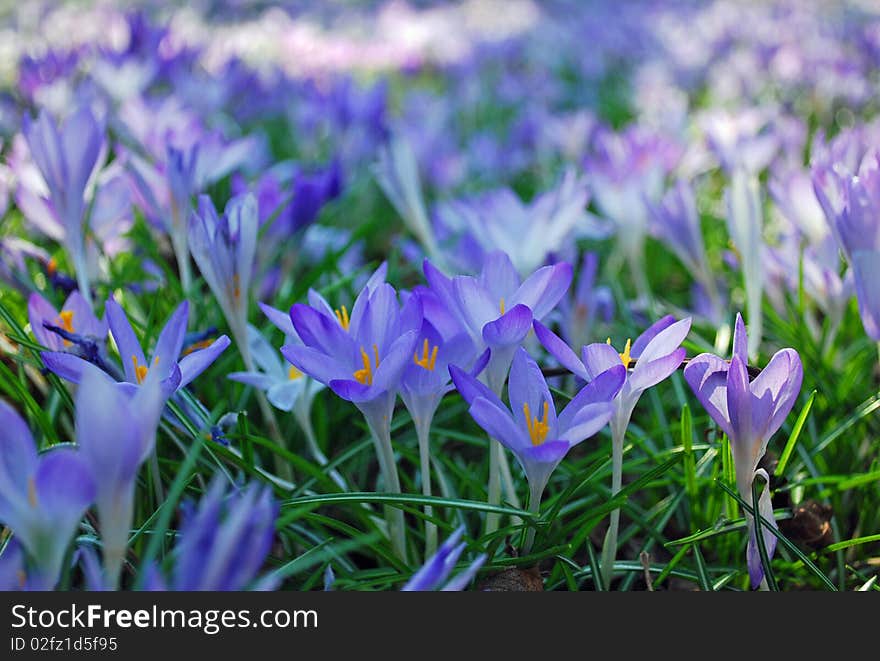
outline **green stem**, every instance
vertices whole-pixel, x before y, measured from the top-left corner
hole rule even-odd
[[[293,410],[294,416],[298,424],[302,430],[306,438],[306,442],[310,453],[318,464],[325,468],[329,462],[327,458],[320,449],[309,414],[310,402],[305,394],[302,400],[305,403],[301,406],[298,401]],[[342,491],[349,491],[348,486],[345,480],[339,472],[335,469],[331,469],[329,475],[334,482],[339,486]]]
[[[623,448],[628,419],[624,421],[620,420],[616,416],[612,421],[611,427],[612,437],[612,479],[611,494],[612,498],[620,492],[622,484]],[[609,526],[604,542],[602,553],[602,566],[603,582],[606,588],[610,587],[613,574],[613,569],[616,558],[619,529],[620,509],[618,508],[611,512]]]
[[[489,470],[488,493],[487,501],[489,505],[500,505],[501,499],[501,472],[500,463],[502,455],[502,448],[499,442],[494,439],[490,438],[489,459]],[[500,516],[497,513],[489,512],[486,517],[486,534],[490,535],[498,529]]]
[[[422,488],[423,495],[430,497],[432,493],[430,461],[430,421],[420,421],[416,425],[416,429],[419,447]],[[424,511],[426,517],[425,526],[425,555],[426,561],[436,552],[438,543],[438,535],[437,526],[430,520],[433,516],[433,507],[425,504]]]
[[[390,433],[390,420],[388,415],[366,415],[367,423],[370,428],[384,482],[384,486],[387,491],[397,494],[402,493]],[[385,516],[389,531],[389,535],[394,552],[403,562],[407,562],[406,543],[406,531],[403,510],[385,505]]]
[[[540,510],[540,505],[543,492],[543,485],[534,485],[530,484],[529,512],[535,515],[535,522]],[[527,532],[525,541],[523,546],[522,555],[528,555],[531,551],[533,546],[536,530],[535,526],[530,526]]]

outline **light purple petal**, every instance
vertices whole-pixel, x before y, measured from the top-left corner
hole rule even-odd
[[[509,411],[504,407],[499,407],[485,398],[477,397],[469,409],[470,414],[489,436],[517,454],[532,446],[524,426],[519,426],[512,418]]]
[[[589,380],[589,375],[582,362],[571,348],[565,342],[537,320],[534,320],[533,325],[537,338],[548,352],[565,368],[577,376],[585,380]]]
[[[600,374],[617,365],[623,365],[619,354],[614,347],[604,343],[594,343],[583,347],[582,352],[583,363],[591,379],[596,377]]]
[[[347,366],[319,351],[310,347],[299,345],[286,345],[280,349],[286,359],[298,369],[318,381],[327,385],[333,380],[351,378],[354,374]]]
[[[450,365],[448,369],[454,385],[462,397],[467,403],[472,405],[477,398],[482,398],[486,399],[494,406],[498,408],[505,408],[500,399],[483,383],[479,381],[473,376],[463,369],[455,365]]]
[[[127,381],[134,383],[138,382],[136,369],[134,364],[135,360],[140,367],[146,365],[146,360],[142,349],[130,323],[124,311],[114,299],[110,298],[106,301],[105,315],[121,358]]]
[[[299,338],[298,337],[289,314],[277,309],[262,302],[258,302],[259,307],[269,320],[286,335]],[[333,314],[331,309],[329,314]]]
[[[555,438],[557,429],[556,424],[556,411],[550,392],[540,368],[521,346],[515,353],[511,367],[508,384],[508,394],[513,415],[516,420],[525,421],[525,406],[528,405],[530,416],[544,421],[543,410],[544,402],[548,403],[548,412],[549,438]]]
[[[734,332],[733,343],[733,356],[739,356],[747,365],[748,357],[748,340],[746,328],[744,322],[740,313],[737,313]]]
[[[570,263],[564,262],[541,268],[524,281],[509,304],[517,304],[521,303],[528,306],[531,310],[535,319],[541,319],[554,309],[559,301],[568,289],[572,280],[573,269]]]
[[[74,383],[79,383],[85,370],[93,366],[83,359],[71,354],[63,352],[41,352],[41,357],[46,368],[58,376]]]
[[[752,436],[752,396],[749,381],[749,377],[746,364],[739,355],[734,355],[729,366],[727,377],[727,406],[731,424],[731,443],[742,446],[742,451],[751,446],[754,440]]]
[[[728,364],[722,359],[712,354],[703,353],[690,360],[684,371],[684,377],[699,400],[710,416],[728,436],[732,434],[727,402],[727,380]]]
[[[610,402],[599,402],[586,405],[580,408],[567,428],[562,430],[559,438],[573,445],[577,444],[599,432],[609,422],[615,411],[615,405]]]
[[[880,341],[880,251],[857,250],[852,253],[851,261],[861,319],[866,333],[875,341]]]
[[[631,357],[638,359],[641,357],[642,352],[646,349],[650,342],[662,332],[671,326],[675,323],[675,318],[671,315],[666,315],[654,323],[647,329],[632,343],[631,350]],[[676,347],[670,347],[670,351]],[[679,341],[676,346],[681,343]]]
[[[164,378],[171,371],[171,365],[178,362],[187,326],[189,307],[188,301],[184,300],[170,316],[159,335],[149,368],[157,368]]]
[[[482,336],[485,342],[491,347],[503,347],[519,344],[526,336],[531,328],[533,318],[531,309],[524,305],[516,305],[499,318],[486,324],[482,328]]]
[[[71,526],[76,525],[86,509],[94,500],[96,495],[96,485],[88,466],[78,452],[71,448],[59,448],[48,451],[41,458],[34,478],[37,502],[60,525],[66,524]],[[59,530],[59,534],[68,534],[74,531]]]
[[[631,392],[640,392],[661,382],[677,370],[686,356],[686,350],[682,348],[677,348],[667,355],[664,355],[649,362],[643,362],[645,358],[640,358],[629,379],[629,387]]]
[[[187,385],[213,363],[217,358],[230,344],[230,340],[226,335],[222,335],[213,342],[208,347],[190,353],[182,358],[179,363],[180,375],[179,389]]]
[[[0,399],[0,426],[4,430],[0,435],[0,490],[4,492],[11,487],[20,494],[27,494],[27,479],[36,471],[37,461],[37,453],[33,437],[25,422],[15,409],[4,401]]]

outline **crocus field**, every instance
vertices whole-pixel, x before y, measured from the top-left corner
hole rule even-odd
[[[187,3],[21,3],[3,11],[0,29],[0,590],[585,590],[880,590],[880,77],[880,8],[872,4],[777,0],[758,2],[464,0],[460,2],[202,2]]]

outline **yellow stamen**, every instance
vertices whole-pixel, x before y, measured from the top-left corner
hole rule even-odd
[[[543,419],[539,420],[538,418],[532,416],[528,403],[524,403],[523,408],[530,438],[533,446],[539,446],[545,441],[549,431],[549,402],[544,401],[543,406]]]
[[[132,355],[132,362],[134,366],[137,382],[138,384],[142,384],[146,377],[148,373],[149,369],[146,365],[139,365],[136,355]],[[157,355],[154,359],[154,366],[159,363],[159,358]]]
[[[292,381],[299,379],[303,376],[303,372],[302,372],[294,366],[290,366],[288,373],[288,379]]]
[[[240,298],[241,294],[240,283],[240,278],[238,274],[234,274],[233,279],[233,296],[236,301]]]
[[[212,340],[209,338],[192,344],[184,350],[182,355],[187,355],[197,350],[208,348],[212,344]]]
[[[59,320],[63,329],[70,333],[74,332],[73,322],[74,312],[72,311],[61,311],[59,315]],[[67,339],[63,339],[63,346],[70,346],[71,342]]]
[[[37,498],[36,487],[34,479],[32,477],[28,479],[28,500],[31,507],[36,508],[38,504]]]
[[[53,256],[48,262],[46,267],[47,269],[47,273],[51,276],[55,274],[57,270],[57,261]]]
[[[357,370],[353,373],[354,378],[360,383],[366,385],[372,385],[373,381],[373,367],[370,362],[369,354],[361,346],[361,357],[364,366],[363,369]],[[375,360],[375,368],[379,368],[379,354],[377,345],[373,345]]]
[[[73,322],[74,312],[65,310],[60,312],[59,317],[62,323],[62,327],[67,331],[72,333],[74,331]]]
[[[342,305],[341,310],[337,308],[334,312],[342,328],[347,331],[349,329],[350,323],[349,314],[347,310],[346,306]]]
[[[631,348],[631,339],[627,339],[623,352],[618,354],[622,363],[625,367],[629,368],[631,361],[632,363]],[[609,337],[606,342],[610,347],[611,343],[611,338]]]
[[[422,355],[420,359],[418,352],[414,352],[414,360],[415,364],[429,371],[434,371],[439,347],[435,345],[428,356],[430,347],[427,337],[424,341],[422,349]]]
[[[499,307],[501,315],[504,315],[506,311],[505,301],[504,298],[501,298]]]

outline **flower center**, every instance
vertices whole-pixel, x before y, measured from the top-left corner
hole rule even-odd
[[[413,357],[415,364],[429,371],[434,371],[439,347],[435,345],[431,351],[427,337],[424,341],[422,349],[422,354],[421,358],[416,350]]]
[[[291,366],[288,371],[288,379],[292,381],[299,379],[303,376],[303,372],[302,372],[297,368],[295,366]]]
[[[549,431],[549,402],[544,401],[543,406],[543,417],[540,421],[537,417],[532,416],[528,403],[524,403],[523,408],[524,413],[530,438],[533,446],[539,446],[545,441]]]
[[[148,373],[149,369],[146,365],[140,365],[135,355],[132,355],[132,361],[135,371],[136,378],[139,385],[143,383]],[[159,360],[158,355],[154,359],[154,365],[158,364]]]
[[[625,367],[629,368],[632,359],[630,351],[631,351],[631,340],[627,339],[623,352],[618,354],[622,363]],[[606,342],[611,347],[611,338],[609,337]]]
[[[347,331],[349,330],[350,322],[349,314],[347,310],[346,306],[342,305],[341,309],[337,309],[334,311],[337,319],[340,325],[343,329]]]
[[[74,333],[73,321],[74,313],[73,311],[62,310],[59,314],[58,319],[62,328],[69,333]],[[67,339],[63,339],[63,346],[70,346],[71,342]]]
[[[504,315],[506,311],[505,301],[503,297],[500,300],[499,308],[501,315]]]
[[[364,385],[372,385],[373,381],[373,365],[371,365],[369,354],[361,346],[361,356],[364,368],[357,370],[353,373],[355,380]],[[379,357],[378,346],[374,344],[373,347],[375,359],[375,368],[378,369],[380,361]]]
[[[213,341],[210,338],[196,342],[185,348],[182,354],[184,356],[188,355],[198,350],[201,350],[210,347]]]

